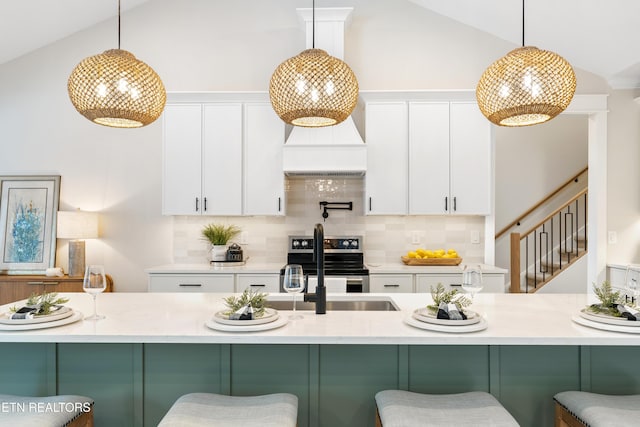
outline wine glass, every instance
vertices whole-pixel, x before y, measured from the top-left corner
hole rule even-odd
[[[462,277],[462,288],[467,292],[471,293],[471,295],[472,302],[475,294],[480,291],[483,287],[481,266],[478,264],[466,264],[463,270]]]
[[[93,315],[85,318],[85,320],[100,320],[106,317],[103,315],[98,315],[96,311],[96,299],[97,295],[106,289],[106,277],[104,271],[104,267],[101,265],[90,265],[86,267],[83,283],[83,291],[93,296]]]
[[[638,297],[640,293],[640,270],[631,266],[627,266],[625,277],[625,287],[629,296],[631,296],[631,302],[637,304],[638,302]]]
[[[293,293],[293,314],[288,317],[293,320],[298,319],[302,319],[302,315],[296,314],[296,294],[301,292],[305,289],[303,269],[301,265],[295,264],[288,264],[285,268],[283,283],[284,290],[289,293]]]

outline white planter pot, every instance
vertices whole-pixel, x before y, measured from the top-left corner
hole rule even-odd
[[[226,259],[227,249],[227,245],[212,245],[211,254],[211,260],[214,261],[225,261]]]

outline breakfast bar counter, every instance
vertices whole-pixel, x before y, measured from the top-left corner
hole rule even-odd
[[[252,332],[226,332],[206,327],[216,312],[224,309],[223,298],[229,294],[197,293],[113,293],[97,295],[97,308],[107,318],[96,322],[82,320],[55,328],[20,331],[0,331],[0,393],[32,396],[75,393],[95,398],[96,426],[155,426],[178,397],[189,392],[207,392],[237,395],[252,395],[286,391],[299,397],[298,426],[369,426],[374,424],[376,391],[398,389],[427,393],[453,393],[477,390],[491,392],[522,426],[553,426],[553,394],[568,389],[614,394],[640,393],[640,375],[636,365],[640,357],[640,335],[589,328],[572,320],[588,302],[587,294],[477,294],[470,309],[483,315],[487,328],[465,334],[418,329],[404,322],[415,310],[432,302],[430,294],[334,294],[327,299],[392,300],[399,311],[329,311],[324,316],[302,310],[303,319],[286,322],[289,311],[280,311],[282,327]],[[87,315],[94,309],[90,295],[70,292],[68,306]],[[291,299],[290,295],[272,294],[269,301]],[[3,313],[9,305],[0,306]]]
[[[487,329],[472,333],[450,333],[418,329],[403,322],[417,309],[432,303],[430,294],[330,294],[327,300],[391,301],[398,311],[327,310],[325,315],[317,315],[311,310],[298,310],[304,319],[291,321],[276,329],[254,332],[219,331],[208,328],[205,324],[217,312],[226,309],[222,299],[233,294],[199,293],[106,293],[97,296],[98,311],[107,317],[97,322],[81,321],[59,327],[26,331],[0,331],[0,342],[109,343],[164,343],[329,344],[423,345],[609,345],[632,346],[640,345],[640,333],[634,334],[598,330],[575,323],[572,319],[587,305],[588,295],[581,294],[477,294],[470,309],[477,312],[486,319]],[[60,293],[70,299],[66,305],[87,315],[93,310],[91,296],[81,293]],[[292,296],[284,294],[270,294],[269,301],[291,300]],[[0,312],[6,312],[13,304],[0,306]],[[285,320],[290,311],[280,311],[280,316]]]

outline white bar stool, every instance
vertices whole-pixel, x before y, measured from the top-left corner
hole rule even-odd
[[[298,398],[294,395],[286,393],[280,393],[257,396],[233,396],[205,393],[190,393],[182,396],[175,402],[157,427],[176,427],[229,426],[235,425],[245,427],[295,427],[297,422]]]
[[[0,394],[0,425],[5,426],[36,427],[93,427],[93,399],[87,397],[74,395],[65,395],[41,397],[19,396]]]
[[[398,390],[386,390],[377,393],[375,397],[377,406],[376,427],[395,427],[434,426],[444,427],[481,426],[504,427],[518,427],[519,425],[509,412],[489,393],[479,391],[453,394],[424,394]]]
[[[640,395],[609,395],[576,391],[565,391],[555,395],[553,399],[556,403],[555,420],[555,427],[578,427],[582,426],[597,427],[637,427],[640,423]]]

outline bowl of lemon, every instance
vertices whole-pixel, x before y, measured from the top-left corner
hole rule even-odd
[[[414,251],[410,251],[401,257],[404,264],[409,265],[454,266],[460,264],[462,260],[455,249],[443,250],[445,249],[438,249],[432,250],[420,248]]]

